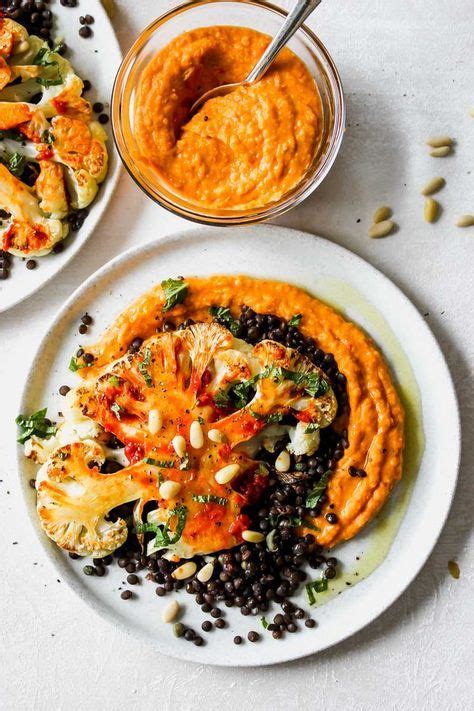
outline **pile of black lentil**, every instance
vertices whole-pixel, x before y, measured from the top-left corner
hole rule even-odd
[[[300,538],[295,531],[303,518],[317,516],[326,500],[324,493],[315,509],[307,509],[305,505],[308,495],[328,470],[334,469],[348,444],[347,432],[338,433],[330,427],[322,430],[320,447],[313,456],[291,456],[292,463],[289,472],[282,474],[274,470],[275,459],[289,441],[282,437],[272,454],[263,448],[255,457],[266,463],[269,471],[268,482],[259,499],[242,511],[250,517],[250,528],[266,535],[273,531],[270,550],[265,540],[260,543],[245,543],[217,555],[211,580],[203,584],[195,577],[187,581],[175,580],[171,574],[178,565],[165,559],[161,550],[149,556],[143,554],[135,537],[131,535],[122,547],[106,558],[93,560],[94,565],[84,566],[85,574],[103,576],[108,565],[115,561],[127,574],[126,582],[133,588],[140,582],[137,572],[146,571],[146,579],[157,585],[156,593],[159,597],[183,588],[192,595],[202,611],[212,617],[202,623],[202,631],[226,627],[222,607],[238,607],[243,616],[260,616],[263,627],[276,639],[281,639],[287,633],[295,633],[303,620],[306,627],[313,628],[316,623],[303,609],[294,605],[290,599],[309,578],[303,567],[307,564],[313,569],[322,569],[322,582],[334,578],[337,573],[337,560],[333,557],[325,558],[312,533]],[[275,315],[257,313],[244,305],[233,329],[235,335],[252,344],[269,338],[299,351],[325,372],[337,397],[340,415],[347,407],[346,378],[338,369],[334,356],[319,349],[313,339],[305,337],[298,328]],[[175,625],[175,634],[200,646],[204,639],[193,630],[179,623]],[[113,516],[125,518],[132,529],[132,504],[114,510]],[[188,320],[180,325],[167,320],[162,327],[167,331],[191,326],[194,321]],[[109,473],[121,468],[117,462],[108,459],[102,471]],[[274,603],[281,605],[282,612],[277,612],[268,623],[265,616]],[[246,636],[251,643],[260,640],[260,634],[253,630]],[[132,590],[128,588],[120,592],[123,600],[134,598]],[[338,523],[336,511],[325,514],[329,523]],[[113,435],[108,446],[119,449],[123,446]],[[142,339],[135,338],[130,346],[133,352],[140,348]],[[206,563],[197,555],[194,559],[198,570]],[[233,643],[242,644],[242,636],[236,636]]]

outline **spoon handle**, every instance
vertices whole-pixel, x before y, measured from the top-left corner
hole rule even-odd
[[[284,23],[246,79],[245,82],[256,82],[263,76],[276,56],[299,28],[305,20],[321,2],[323,0],[298,0],[292,10],[288,15]]]

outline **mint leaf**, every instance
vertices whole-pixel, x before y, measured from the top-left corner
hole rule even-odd
[[[56,434],[57,429],[56,425],[47,418],[46,419],[47,408],[44,408],[29,416],[18,415],[15,421],[20,429],[20,437],[16,440],[21,444],[23,444],[34,435],[42,439],[48,439]]]
[[[316,507],[325,491],[331,474],[331,470],[327,470],[322,476],[308,496],[305,503],[306,508],[310,508],[311,509]]]
[[[161,282],[161,286],[165,295],[166,301],[162,309],[162,313],[168,311],[178,304],[183,302],[187,295],[188,291],[188,284],[182,279],[174,279],[170,278]]]
[[[215,503],[224,507],[227,503],[228,499],[224,497],[221,497],[211,494],[200,495],[192,494],[192,498],[194,502],[201,503]]]
[[[209,308],[210,315],[216,320],[226,325],[226,326],[230,331],[236,337],[240,335],[242,330],[241,326],[239,322],[233,318],[229,308],[221,306],[213,306]]]
[[[321,579],[311,582],[305,585],[305,588],[309,604],[311,605],[315,604],[316,600],[314,593],[320,593],[325,592],[328,588],[328,578],[321,578]]]

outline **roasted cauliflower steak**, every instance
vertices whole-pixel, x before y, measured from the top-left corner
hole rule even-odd
[[[57,447],[42,466],[38,487],[38,512],[45,532],[61,547],[82,555],[104,555],[124,543],[127,533],[125,523],[107,519],[112,508],[135,500],[134,523],[139,536],[152,531],[157,537],[148,544],[148,552],[166,547],[177,559],[212,553],[239,544],[246,517],[241,510],[251,500],[249,481],[265,487],[266,473],[241,445],[292,413],[306,430],[310,424],[313,433],[330,424],[336,415],[337,400],[323,372],[297,352],[268,339],[252,347],[235,337],[218,323],[198,323],[182,330],[153,335],[136,351],[98,369],[81,363],[82,383],[67,394],[69,411],[123,441],[129,466],[112,475],[99,473],[105,456],[102,447],[90,439]],[[225,483],[215,474],[230,466],[236,475]],[[197,444],[189,432],[198,423],[204,437]],[[157,508],[149,512],[143,522],[144,505],[150,501],[156,502]],[[173,481],[175,494],[166,496],[162,484]],[[58,429],[58,442],[69,417],[65,421]],[[238,392],[241,401],[232,400]]]

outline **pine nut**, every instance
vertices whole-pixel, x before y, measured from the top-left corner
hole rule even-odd
[[[215,443],[223,443],[226,439],[225,435],[219,430],[214,428],[213,428],[208,431],[208,439]]]
[[[435,157],[444,157],[450,154],[451,152],[451,146],[442,146],[437,148],[433,148],[430,152],[430,156]]]
[[[235,476],[239,473],[241,467],[237,464],[229,464],[217,471],[215,475],[215,479],[219,484],[223,485],[228,483],[233,480]]]
[[[374,224],[370,228],[368,233],[369,237],[374,238],[381,238],[386,236],[390,234],[394,227],[394,222],[391,220],[384,220],[384,221]]]
[[[185,563],[177,568],[171,573],[172,577],[178,580],[183,580],[188,578],[195,574],[197,567],[195,563],[191,561]]]
[[[375,212],[373,216],[373,223],[379,223],[384,221],[390,218],[392,214],[391,208],[387,206],[380,206]]]
[[[200,582],[204,583],[209,581],[212,576],[214,569],[214,565],[211,561],[202,567],[197,574],[197,578]]]
[[[172,440],[172,445],[177,455],[181,458],[185,456],[186,452],[186,442],[185,438],[181,435],[176,435]]]
[[[162,420],[160,412],[156,409],[152,409],[149,413],[148,420],[148,427],[150,434],[154,435],[158,433],[162,426]]]
[[[426,222],[431,223],[435,222],[439,214],[439,203],[431,197],[427,197],[425,201],[424,208],[424,218]]]
[[[445,186],[446,182],[443,177],[435,177],[428,182],[422,190],[421,194],[425,196],[429,196],[439,191]]]
[[[435,136],[430,138],[426,141],[427,145],[433,148],[439,148],[447,146],[453,146],[453,140],[450,136],[446,135],[441,135],[439,136]]]
[[[161,484],[159,488],[159,492],[162,498],[166,500],[174,499],[178,494],[182,488],[180,483],[168,480]]]
[[[28,40],[24,40],[18,44],[15,48],[14,50],[14,54],[24,53],[25,52],[29,49],[30,45]]]
[[[175,620],[180,610],[180,606],[176,599],[172,599],[169,603],[164,609],[162,613],[162,619],[164,623],[169,623]]]
[[[474,215],[466,214],[467,215],[460,216],[455,224],[459,227],[465,227],[474,226]]]
[[[204,443],[204,436],[202,428],[200,422],[196,420],[191,423],[190,430],[190,442],[191,446],[195,449],[199,449],[203,447]]]
[[[250,530],[246,530],[242,532],[242,537],[245,541],[253,543],[258,543],[263,541],[265,537],[264,534],[256,531]]]
[[[278,456],[275,461],[275,469],[280,472],[286,472],[289,470],[291,462],[289,454],[287,450],[283,450]]]

